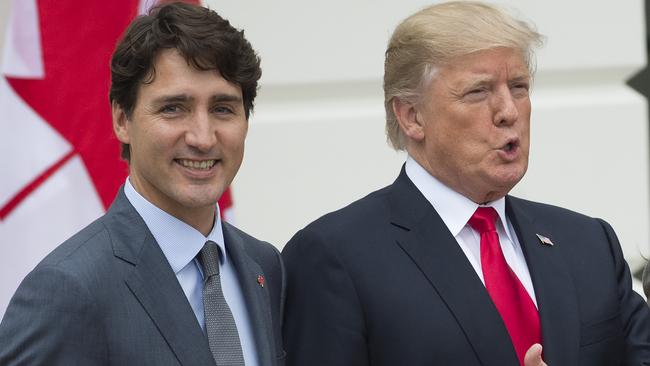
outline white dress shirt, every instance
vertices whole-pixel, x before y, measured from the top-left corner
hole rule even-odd
[[[207,237],[194,228],[155,206],[136,191],[127,177],[124,187],[126,197],[143,219],[164,254],[176,276],[193,310],[197,320],[201,327],[205,329],[203,300],[202,302],[203,273],[196,257],[206,241],[210,240],[216,243],[220,249],[220,277],[224,296],[232,312],[238,331],[246,366],[255,366],[259,365],[253,332],[246,305],[233,263],[228,259],[223,233],[219,207],[216,205],[216,219],[212,230]]]
[[[435,209],[455,239],[482,282],[485,283],[481,266],[480,253],[480,234],[468,225],[469,220],[476,210],[480,206],[464,196],[448,187],[431,175],[421,165],[408,155],[405,167],[406,174],[409,178]],[[493,207],[499,215],[496,225],[497,232],[505,259],[510,267],[518,277],[533,301],[537,307],[535,294],[530,275],[521,247],[513,227],[505,212],[505,197],[481,206]]]

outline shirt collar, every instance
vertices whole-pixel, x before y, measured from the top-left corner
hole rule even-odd
[[[428,172],[416,161],[409,154],[405,164],[405,170],[408,177],[431,204],[439,215],[453,236],[456,237],[465,226],[471,217],[479,206],[493,207],[498,214],[500,224],[512,242],[512,237],[508,229],[505,212],[505,196],[499,199],[488,203],[484,205],[479,205],[442,183]]]
[[[216,243],[221,251],[220,262],[226,262],[226,253],[219,207],[216,204],[216,219],[212,229],[207,237],[191,226],[162,210],[150,202],[136,191],[127,177],[124,187],[124,191],[127,198],[142,218],[166,257],[174,272],[176,274],[194,259],[202,248],[206,241],[210,240]]]

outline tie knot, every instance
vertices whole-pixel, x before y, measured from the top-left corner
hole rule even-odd
[[[219,274],[219,249],[216,243],[211,241],[207,241],[204,245],[199,254],[198,258],[203,270],[204,276],[206,280],[210,277]]]
[[[471,227],[476,230],[481,234],[492,231],[496,231],[495,224],[498,215],[495,209],[491,207],[479,207],[471,217],[468,222]]]

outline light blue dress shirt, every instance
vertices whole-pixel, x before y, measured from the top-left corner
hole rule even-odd
[[[220,249],[220,276],[224,296],[232,312],[238,331],[246,366],[259,366],[252,327],[246,305],[233,263],[228,259],[223,233],[219,207],[216,207],[216,220],[211,232],[206,237],[194,228],[155,206],[138,193],[127,178],[124,187],[124,191],[127,198],[144,221],[167,259],[187,298],[201,327],[205,329],[203,304],[202,299],[203,276],[201,268],[196,258],[206,241],[210,240],[216,243]]]

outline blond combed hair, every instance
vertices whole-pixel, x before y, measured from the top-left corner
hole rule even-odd
[[[385,54],[384,75],[384,86],[387,140],[395,150],[404,150],[406,141],[393,110],[392,105],[395,98],[408,103],[417,104],[420,100],[424,90],[435,76],[435,69],[451,62],[456,58],[479,51],[501,47],[511,48],[520,51],[532,76],[535,70],[534,50],[543,44],[543,36],[537,32],[531,24],[515,18],[502,9],[486,3],[463,1],[454,1],[427,7],[408,17],[397,26],[390,40]]]

